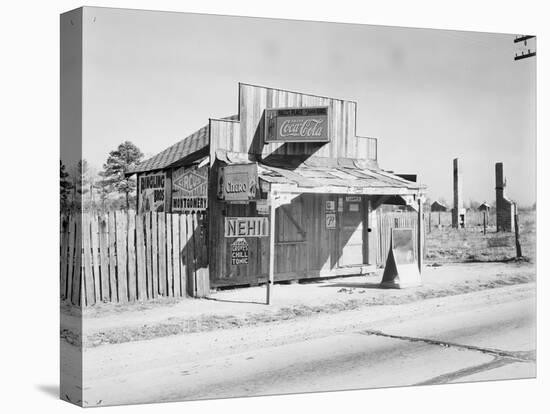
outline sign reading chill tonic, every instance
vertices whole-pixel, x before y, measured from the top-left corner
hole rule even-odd
[[[267,217],[225,217],[225,228],[224,235],[226,238],[239,237],[267,237],[269,234],[269,221]]]
[[[329,142],[329,107],[305,107],[303,108],[265,109],[265,143],[282,142]]]

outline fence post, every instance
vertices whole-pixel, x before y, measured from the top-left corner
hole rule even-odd
[[[522,253],[521,248],[519,237],[519,229],[518,220],[517,207],[518,206],[514,205],[514,224],[515,236],[516,254],[516,258],[518,258],[522,257]]]
[[[423,257],[423,233],[424,229],[423,212],[423,201],[421,195],[418,199],[418,208],[417,231],[417,247],[418,253],[417,253],[419,273],[422,273]]]

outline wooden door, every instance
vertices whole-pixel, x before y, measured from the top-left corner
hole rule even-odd
[[[364,212],[364,204],[361,196],[338,196],[338,223],[337,227],[338,231],[338,266],[342,267],[365,264],[364,249],[364,234],[363,230]]]
[[[290,204],[283,205],[278,207],[276,213],[275,246],[275,276],[276,280],[285,280],[298,279],[305,276],[307,272],[309,259],[308,255],[307,242],[306,220],[304,208],[304,201],[302,195],[292,200]]]

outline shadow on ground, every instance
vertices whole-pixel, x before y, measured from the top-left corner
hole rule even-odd
[[[40,385],[36,385],[36,388],[43,393],[47,395],[56,399],[60,398],[59,397],[59,385],[57,384],[38,384]]]
[[[350,283],[344,282],[340,282],[336,283],[330,284],[325,284],[318,287],[327,288],[351,288],[374,289],[383,289],[383,287],[381,287],[380,283],[371,283],[355,282],[357,283],[349,282]]]

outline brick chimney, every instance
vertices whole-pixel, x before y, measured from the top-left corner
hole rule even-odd
[[[452,221],[452,227],[455,228],[464,227],[465,213],[463,206],[462,189],[462,173],[459,164],[459,159],[455,158],[453,161],[453,187],[454,191],[453,196]]]

